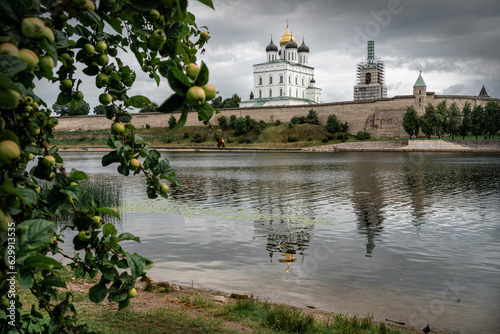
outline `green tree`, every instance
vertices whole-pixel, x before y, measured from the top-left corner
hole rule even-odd
[[[327,131],[333,134],[339,131],[340,129],[340,125],[335,114],[332,114],[328,116],[327,121],[326,128],[327,126]]]
[[[345,134],[348,132],[349,126],[347,121],[343,123],[340,123],[340,129],[342,133],[343,139],[344,141],[345,139]]]
[[[141,113],[154,112],[158,112],[158,107],[159,107],[157,103],[153,102],[150,102],[152,103],[145,107],[140,109],[139,112]]]
[[[78,90],[82,81],[94,84],[102,91],[99,101],[105,105],[105,117],[113,122],[107,143],[111,151],[101,158],[103,166],[117,164],[119,173],[124,176],[139,174],[146,179],[146,192],[149,198],[168,197],[167,182],[173,186],[180,185],[170,162],[135,133],[131,111],[152,105],[149,97],[129,94],[135,83],[136,73],[118,55],[117,48],[128,47],[140,67],[158,84],[164,77],[174,93],[158,107],[159,111],[169,113],[180,109],[182,113],[176,129],[183,126],[191,109],[193,93],[209,82],[208,67],[202,61],[195,81],[186,74],[187,64],[196,62],[197,51],[204,48],[207,39],[195,22],[195,16],[187,10],[187,1],[103,1],[97,6],[91,1],[2,1],[0,27],[4,43],[7,39],[15,48],[32,50],[22,57],[1,54],[0,79],[0,235],[0,254],[9,255],[15,250],[15,262],[3,255],[0,261],[0,294],[2,314],[7,315],[6,302],[16,307],[8,317],[0,317],[0,328],[7,329],[10,322],[15,325],[12,330],[21,333],[84,333],[88,330],[78,319],[71,293],[62,277],[60,256],[64,256],[76,277],[98,277],[100,281],[89,289],[89,300],[96,303],[106,300],[118,303],[118,309],[126,308],[136,293],[135,286],[138,277],[145,276],[153,264],[151,260],[138,254],[128,252],[121,246],[124,241],[140,241],[135,235],[120,231],[108,220],[113,216],[119,219],[121,215],[94,199],[84,200],[85,189],[78,183],[90,177],[83,171],[67,169],[57,147],[51,141],[57,120],[36,93],[41,84],[60,88],[56,105],[69,105],[76,110],[83,99],[83,92]],[[198,96],[195,109],[201,121],[208,122],[214,113],[213,107]],[[21,289],[34,295],[24,301],[8,292],[11,279]],[[63,214],[69,217],[62,228],[55,223]],[[161,13],[163,19],[157,19],[149,12],[154,9]],[[67,230],[72,230],[76,237],[66,241]],[[49,190],[41,191],[41,184],[48,184]],[[211,0],[201,0],[205,4],[213,8]],[[28,171],[25,166],[33,160],[33,167]],[[59,247],[64,240],[70,246]]]
[[[219,126],[223,128],[224,129],[226,129],[228,126],[227,118],[225,116],[221,116],[216,120],[218,120]]]
[[[465,139],[465,135],[466,137],[470,130],[470,124],[471,106],[469,102],[466,102],[462,110],[462,117],[461,122],[459,128],[459,132],[463,139],[464,141]]]
[[[448,118],[447,120],[448,113],[447,102],[448,101],[444,100],[439,103],[438,104],[436,110],[436,122],[434,126],[434,134],[438,135],[438,139],[440,139],[444,134],[447,128]]]
[[[239,135],[247,133],[249,130],[247,126],[247,120],[243,117],[238,117],[235,122],[235,125],[234,130],[235,135]]]
[[[171,115],[168,121],[169,127],[170,130],[174,129],[177,124],[177,120],[174,115]]]
[[[98,105],[94,107],[93,113],[96,115],[104,115],[105,113],[106,107],[103,105]]]
[[[319,123],[318,114],[314,109],[310,109],[308,115],[306,116],[307,122],[307,123],[314,124],[318,125]]]
[[[448,110],[447,123],[447,132],[451,135],[452,139],[453,140],[454,140],[454,136],[459,133],[460,125],[460,109],[456,103],[453,103]]]
[[[241,99],[239,95],[237,94],[233,94],[231,98],[229,98],[225,99],[222,103],[222,108],[238,108],[241,101]]]
[[[417,136],[419,131],[420,125],[420,123],[419,118],[415,109],[413,106],[409,106],[403,117],[403,119],[402,124],[405,131],[409,136],[409,140],[413,135]]]
[[[90,111],[90,107],[88,103],[84,101],[80,101],[80,103],[74,104],[68,103],[63,105],[55,104],[52,106],[55,113],[56,114],[60,116],[65,116],[84,115],[88,115]]]
[[[232,115],[231,114],[229,123],[232,129],[235,129],[236,125],[236,121],[237,119],[236,115]]]
[[[478,135],[482,135],[480,134],[486,133],[486,121],[484,109],[481,105],[476,105],[472,110],[470,120],[470,130],[472,135],[474,135],[476,140],[478,139]]]
[[[433,135],[438,126],[440,126],[435,108],[434,107],[430,102],[425,108],[425,113],[421,118],[420,124],[420,128],[421,128],[423,133],[427,136],[427,139],[430,139],[431,135]]]
[[[214,109],[217,108],[222,108],[222,97],[220,96],[215,97],[210,103],[211,105]]]
[[[486,126],[485,129],[489,136],[489,139],[497,133],[500,129],[500,104],[496,101],[489,101],[486,105],[484,109],[486,122]]]

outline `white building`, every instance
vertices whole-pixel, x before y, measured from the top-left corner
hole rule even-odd
[[[309,48],[304,42],[298,47],[295,37],[291,34],[287,25],[286,31],[279,41],[280,47],[276,46],[273,42],[272,37],[270,44],[266,47],[267,61],[263,63],[253,65],[254,81],[254,88],[250,95],[250,100],[240,102],[240,107],[312,104],[321,103],[321,88],[315,87],[314,72],[314,67],[308,66]]]

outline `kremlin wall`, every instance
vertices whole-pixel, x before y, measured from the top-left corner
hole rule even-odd
[[[337,102],[308,105],[285,106],[254,107],[222,109],[222,114],[216,115],[212,118],[211,123],[217,125],[217,118],[224,114],[228,119],[231,115],[242,116],[250,115],[254,119],[258,121],[262,120],[268,124],[272,115],[275,121],[287,122],[294,116],[307,116],[309,109],[317,110],[320,124],[326,125],[327,117],[331,114],[335,114],[340,122],[349,122],[349,133],[355,134],[359,131],[369,132],[373,138],[394,137],[408,137],[402,126],[403,116],[409,106],[414,106],[419,115],[423,115],[425,106],[429,103],[436,105],[443,100],[447,101],[448,106],[455,102],[461,109],[467,101],[473,107],[479,104],[485,106],[489,100],[499,100],[485,96],[436,95],[432,92],[416,92],[417,96],[411,95],[397,96],[373,100]],[[59,123],[54,130],[58,132],[96,130],[109,129],[112,122],[101,115],[90,115],[86,116],[66,116],[58,117]],[[152,127],[161,127],[168,128],[168,120],[171,114],[155,113],[139,113],[134,115],[132,123],[136,128],[144,128],[147,124]],[[199,126],[203,124],[199,120],[196,112],[191,112],[185,125],[190,126]],[[173,113],[178,118],[180,114]]]

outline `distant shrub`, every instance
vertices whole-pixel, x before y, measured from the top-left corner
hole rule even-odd
[[[330,114],[327,119],[327,123],[326,128],[327,126],[327,131],[331,133],[335,133],[339,131],[340,129],[340,124],[337,119],[335,115],[336,114]]]
[[[293,125],[298,124],[299,122],[299,117],[295,116],[294,116],[290,119],[290,123]]]
[[[247,123],[246,119],[242,117],[239,117],[235,120],[234,125],[234,129],[235,135],[239,135],[247,133],[249,130],[248,126],[247,128]]]
[[[254,142],[254,138],[250,137],[242,137],[238,139],[238,143],[242,144],[247,143],[245,144],[250,144]]]
[[[169,127],[169,129],[173,129],[176,125],[177,123],[177,121],[174,115],[171,115],[168,121]]]
[[[289,140],[287,141],[291,143],[293,142],[297,142],[299,138],[296,136],[288,136],[287,140]]]
[[[146,129],[150,129],[151,128],[149,124],[146,123],[145,127]]]
[[[281,123],[281,120],[276,120],[275,122],[278,127]]]
[[[225,116],[221,116],[216,120],[218,120],[219,126],[220,126],[224,129],[226,129],[228,125],[227,118]]]
[[[306,118],[306,122],[310,124],[313,124],[318,125],[319,123],[318,116],[317,112],[313,109],[310,109],[308,115]]]
[[[360,140],[364,140],[372,138],[371,137],[371,135],[367,132],[359,131],[356,136],[356,139]]]
[[[190,135],[188,132],[185,132],[183,135],[184,138],[187,139],[191,136]]]
[[[324,137],[322,140],[323,143],[326,143],[330,140],[326,137]]]
[[[311,137],[310,135],[307,139],[307,141],[312,141],[313,139],[312,135]]]
[[[198,143],[202,143],[208,140],[208,136],[206,134],[194,133],[191,137],[191,142]]]
[[[174,140],[174,138],[170,136],[165,136],[167,137],[164,137],[162,141],[164,142],[162,143],[172,143]]]
[[[235,129],[235,124],[237,119],[236,115],[231,115],[230,118],[229,124],[231,128]]]

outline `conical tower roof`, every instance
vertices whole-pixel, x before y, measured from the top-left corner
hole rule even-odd
[[[421,75],[421,71],[419,75],[419,76],[413,87],[426,87],[426,85]]]
[[[481,97],[490,97],[487,92],[484,86],[485,85],[483,85],[481,90],[478,96]]]

